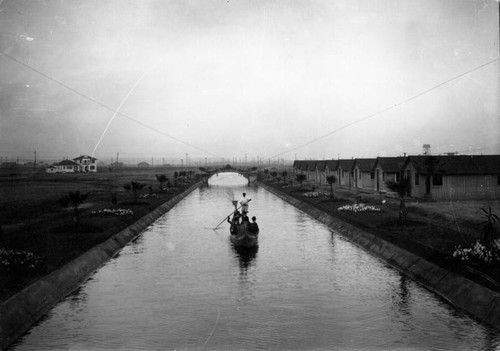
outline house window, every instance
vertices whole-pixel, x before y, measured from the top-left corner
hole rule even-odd
[[[375,173],[374,172],[370,172],[370,179],[372,179],[372,181],[375,177]],[[500,180],[500,175],[499,177],[499,182]]]
[[[441,174],[434,174],[433,177],[433,185],[436,186],[442,186],[443,184],[443,175]]]
[[[415,185],[419,185],[419,174],[417,173],[415,173]]]

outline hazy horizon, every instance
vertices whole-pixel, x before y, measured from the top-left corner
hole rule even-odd
[[[295,159],[367,158],[421,153],[423,144],[430,144],[433,153],[458,152],[462,154],[500,154],[500,89],[499,4],[498,0],[348,1],[189,1],[105,1],[89,0],[57,1],[0,0],[0,156],[4,159],[32,159],[35,151],[39,160],[54,160],[88,154],[106,162],[119,153],[122,159],[185,159],[187,153],[190,159]]]

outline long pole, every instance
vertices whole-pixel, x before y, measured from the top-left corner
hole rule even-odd
[[[226,221],[227,217],[231,215],[234,211],[233,211],[226,216],[224,218],[214,229],[214,230],[218,229],[219,226],[225,221]],[[236,210],[240,209],[242,206],[241,204],[240,206],[236,208]],[[249,201],[247,203],[251,201],[251,199],[249,199]]]

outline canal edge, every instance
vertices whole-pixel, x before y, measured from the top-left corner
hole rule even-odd
[[[198,181],[183,192],[170,199],[123,230],[115,234],[108,239],[30,285],[0,304],[0,350],[4,350],[23,334],[45,314],[67,296],[78,289],[91,275],[113,257],[130,242],[142,234],[146,228],[172,208],[189,194],[203,185],[203,181]]]
[[[392,267],[400,271],[441,297],[450,304],[469,313],[479,319],[500,330],[500,298],[499,294],[464,277],[444,269],[410,252],[388,242],[374,235],[329,214],[315,207],[290,196],[276,189],[261,182],[257,182],[257,184],[330,228],[335,230],[361,248],[384,261]]]

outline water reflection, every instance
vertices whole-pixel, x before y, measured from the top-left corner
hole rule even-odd
[[[239,261],[240,273],[243,275],[247,273],[249,267],[254,264],[254,260],[256,259],[258,251],[259,246],[251,247],[240,247],[233,245],[231,245],[233,252],[235,256]]]
[[[410,291],[408,285],[409,278],[403,275],[401,275],[399,279],[399,283],[397,287],[395,287],[393,291],[394,293],[392,297],[395,310],[399,311],[401,315],[410,316],[410,308],[411,296]]]

